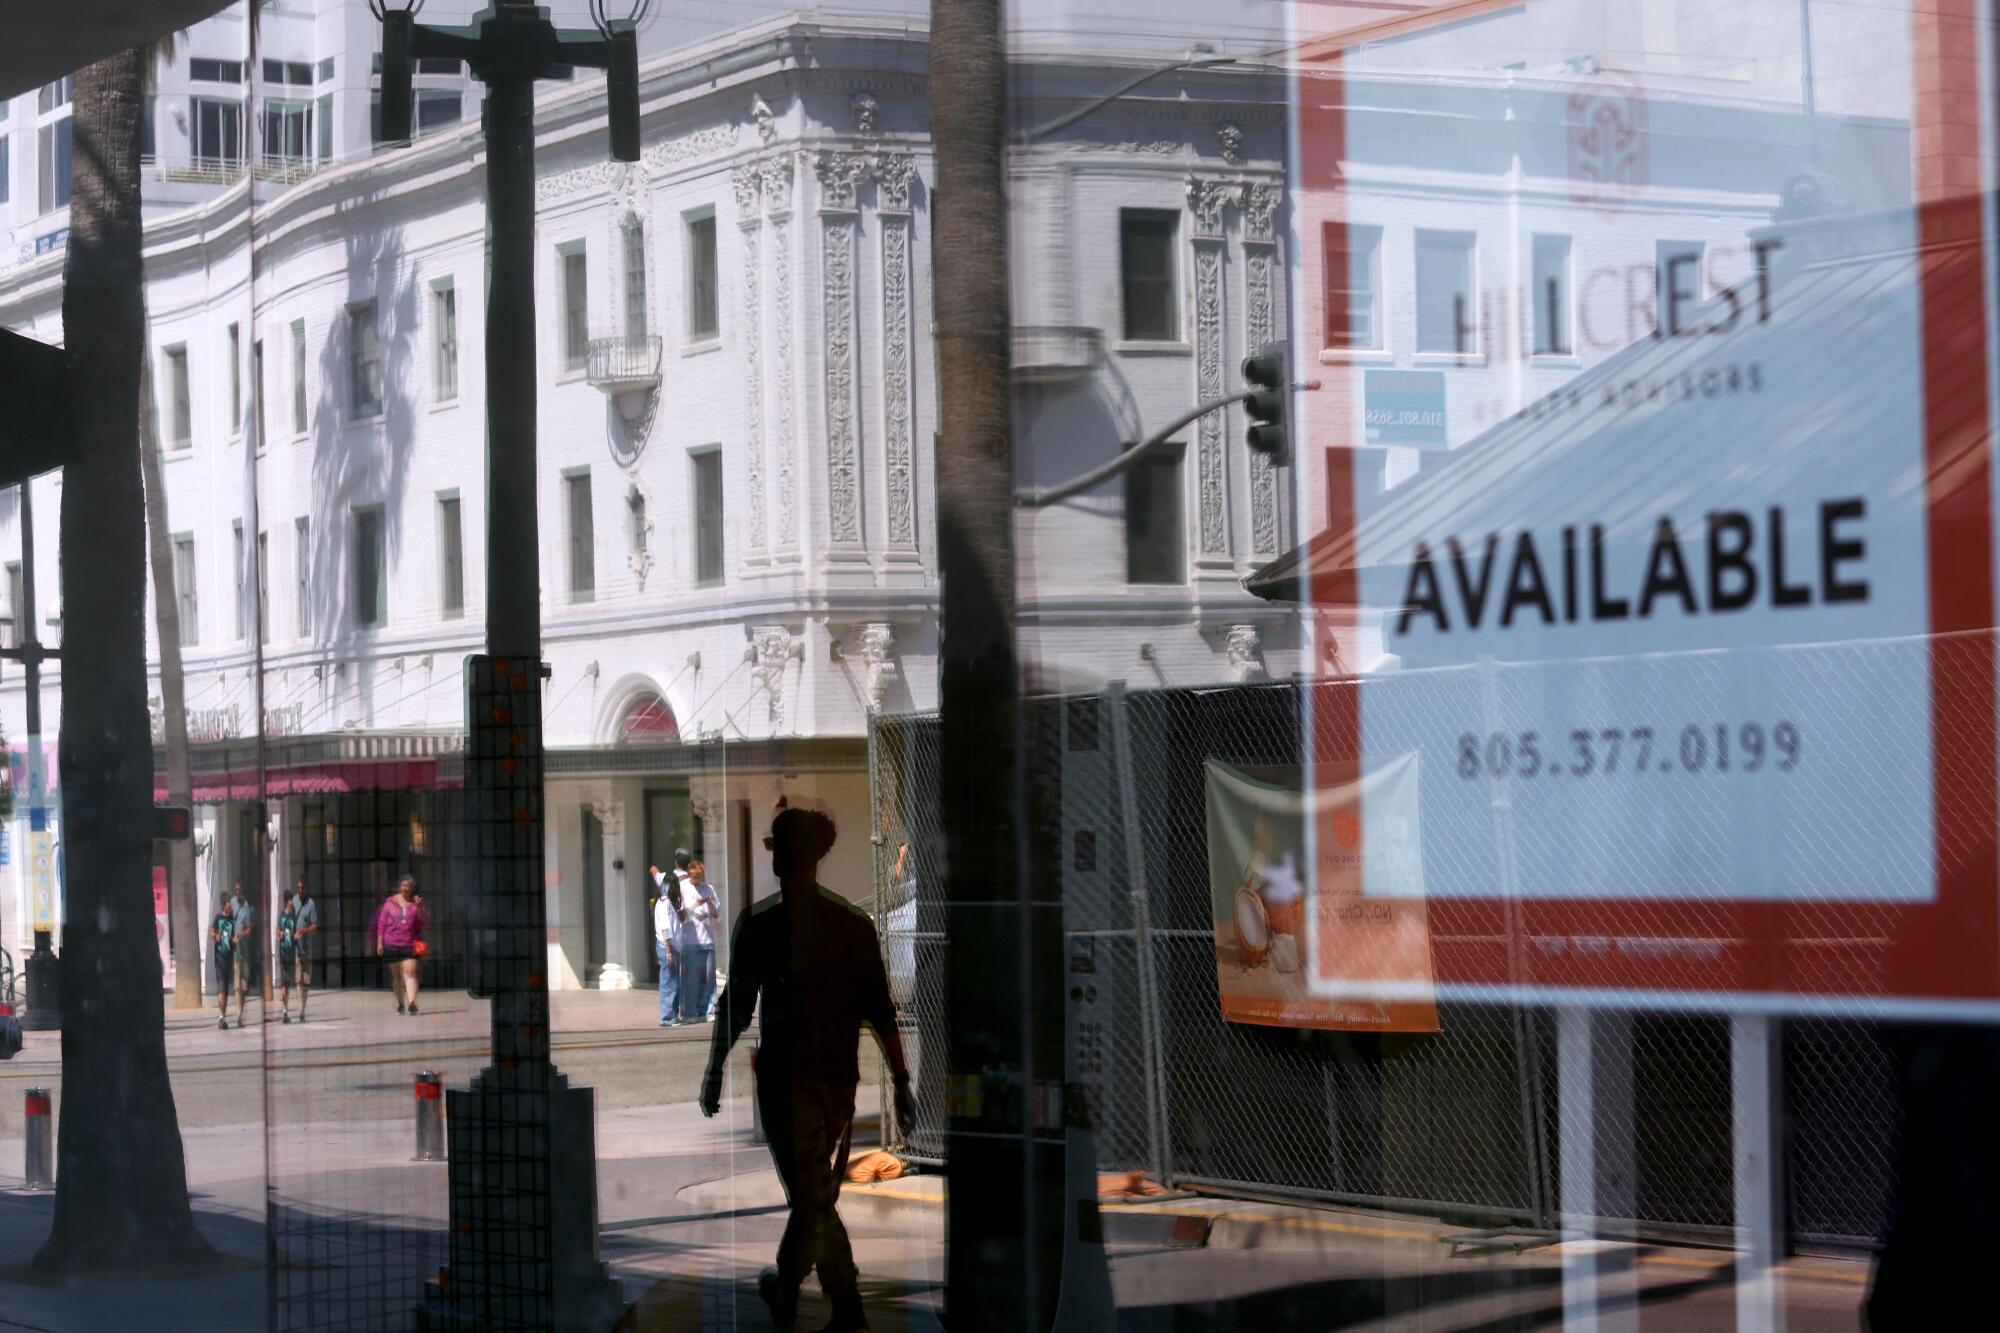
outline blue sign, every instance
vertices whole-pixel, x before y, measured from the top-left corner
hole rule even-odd
[[[1445,377],[1442,371],[1369,370],[1365,374],[1365,439],[1368,444],[1394,444],[1444,447],[1448,442],[1446,430]]]
[[[65,248],[70,228],[64,227],[36,238],[34,244],[34,252],[37,256]]]

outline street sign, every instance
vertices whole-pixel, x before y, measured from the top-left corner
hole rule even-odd
[[[1302,82],[1299,179],[1300,229],[1341,263],[1415,233],[1416,291],[1307,274],[1302,290],[1371,309],[1309,311],[1303,329],[1381,329],[1383,311],[1415,308],[1411,344],[1324,354],[1331,392],[1306,396],[1302,457],[1328,462],[1326,529],[1313,543],[1306,594],[1321,610],[1315,657],[1363,674],[1310,691],[1316,786],[1420,760],[1421,883],[1376,860],[1388,812],[1362,802],[1363,898],[1427,903],[1439,997],[1694,1007],[2000,1014],[2000,860],[1996,860],[1993,479],[1985,376],[1945,370],[1988,363],[1988,250],[1976,195],[1949,197],[1943,164],[1912,155],[1940,138],[1976,161],[1979,129],[1943,91],[1878,92],[1884,103],[1839,126],[1868,138],[1893,123],[1882,153],[1822,170],[1806,135],[1768,141],[1756,174],[1778,180],[1839,174],[1838,187],[1783,196],[1875,201],[1772,214],[1769,205],[1676,193],[1723,158],[1736,116],[1616,76],[1619,115],[1591,122],[1620,142],[1612,181],[1602,143],[1571,122],[1600,77],[1585,60],[1526,102],[1498,85],[1524,161],[1564,163],[1587,176],[1571,204],[1465,191],[1424,212],[1378,181],[1428,163],[1423,115],[1387,116],[1372,82],[1352,109],[1338,67]],[[1354,484],[1351,445],[1421,409],[1391,403],[1388,375],[1435,374],[1494,424],[1458,444],[1448,461],[1391,460],[1396,483],[1373,495]],[[1522,248],[1535,301],[1482,289],[1478,256],[1516,230],[1562,243]],[[1351,957],[1325,950],[1311,981],[1327,997],[1394,997]],[[1374,272],[1411,271],[1390,252]],[[1474,122],[1498,110],[1451,105]]]
[[[32,923],[32,929],[37,932],[53,932],[56,927],[55,860],[53,834],[43,825],[43,811],[32,812],[33,826],[28,836],[28,859]]]

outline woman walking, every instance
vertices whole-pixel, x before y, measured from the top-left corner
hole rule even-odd
[[[377,916],[374,931],[377,951],[388,966],[399,1014],[416,1014],[418,989],[417,962],[425,950],[423,934],[427,916],[412,876],[405,875],[399,881],[395,890],[384,902]]]

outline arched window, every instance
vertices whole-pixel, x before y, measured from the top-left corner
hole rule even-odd
[[[649,691],[636,697],[623,715],[617,729],[617,745],[659,745],[676,743],[679,739],[678,722],[671,708],[663,698]]]

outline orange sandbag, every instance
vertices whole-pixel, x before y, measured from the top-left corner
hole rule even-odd
[[[847,1179],[856,1183],[869,1183],[896,1179],[905,1173],[906,1167],[902,1160],[887,1151],[875,1150],[864,1154],[850,1163],[847,1172]]]
[[[1165,1187],[1146,1178],[1145,1173],[1134,1171],[1099,1175],[1098,1180],[1098,1195],[1100,1199],[1113,1200],[1123,1200],[1148,1197],[1170,1193]]]

